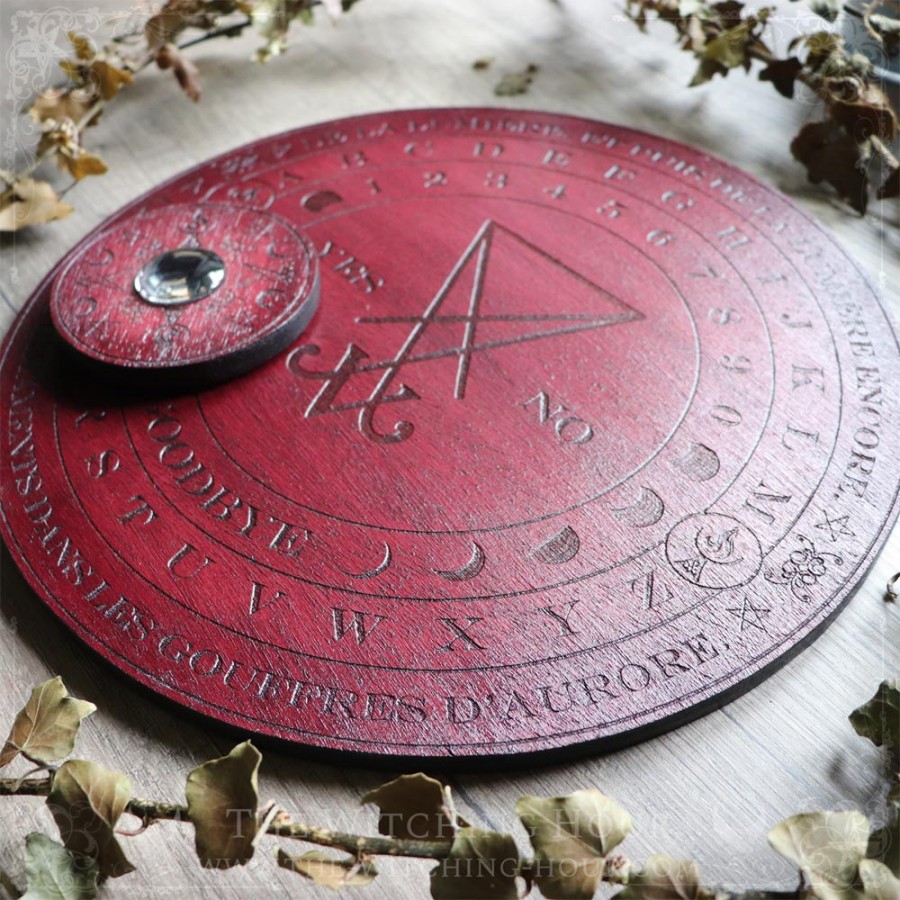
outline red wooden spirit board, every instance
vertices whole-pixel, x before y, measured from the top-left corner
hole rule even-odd
[[[35,294],[7,340],[1,369],[6,451],[2,526],[12,554],[41,598],[92,648],[138,681],[185,706],[245,730],[311,747],[393,757],[478,758],[616,747],[677,725],[738,695],[810,641],[835,614],[866,572],[897,513],[900,374],[895,334],[870,284],[825,231],[774,190],[716,159],[656,137],[573,117],[492,110],[395,112],[329,123],[263,140],[195,168],[132,203],[62,261]],[[247,258],[289,294],[279,251],[268,259],[259,229],[278,222],[316,249],[322,301],[308,329],[261,367],[207,391],[122,392],[116,379],[82,373],[59,348],[47,306],[53,289],[95,297],[114,270],[129,277],[182,235],[168,225],[192,208],[210,222],[201,245],[226,261],[225,283]],[[170,312],[172,332],[196,338],[216,293]],[[82,303],[82,334],[113,327],[91,303]]]

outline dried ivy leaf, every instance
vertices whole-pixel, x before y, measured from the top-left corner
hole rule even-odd
[[[827,101],[832,118],[839,123],[858,141],[864,140],[874,134],[886,141],[892,141],[898,130],[898,121],[889,99],[883,91],[875,84],[859,84],[858,79],[852,79],[855,83],[851,96],[841,97],[829,91]],[[831,81],[826,78],[826,86]]]
[[[510,835],[476,828],[463,828],[456,834],[449,856],[430,872],[431,896],[437,900],[483,900],[488,897],[494,900],[518,900],[518,891],[516,881],[520,863],[515,841]]]
[[[900,778],[895,777],[886,800],[888,807],[888,817],[885,825],[870,834],[866,852],[866,856],[880,861],[886,864],[892,872],[900,876]]]
[[[28,178],[22,178],[0,196],[0,232],[12,232],[24,227],[47,222],[66,217],[74,210],[72,206],[62,203],[49,183]]]
[[[760,50],[770,55],[759,39],[758,32],[766,22],[770,9],[764,8],[757,14],[742,18],[744,4],[735,0],[728,0],[710,5],[698,0],[677,0],[677,16],[675,16],[675,1],[657,0],[656,8],[660,17],[672,21],[681,36],[681,47],[693,52],[700,62],[691,84],[695,86],[709,81],[717,74],[726,75],[730,69],[741,66],[749,70],[752,52]]]
[[[786,59],[780,59],[772,60],[759,74],[759,80],[771,82],[779,93],[787,98],[792,99],[794,95],[795,84],[797,76],[803,69],[803,65],[797,57],[792,56]]]
[[[881,828],[874,831],[870,834],[867,850],[867,856],[886,865],[890,871],[900,874],[900,811],[893,810],[893,819]]]
[[[20,753],[26,754],[28,758],[38,763],[46,763],[60,759],[70,754],[74,747],[74,742],[82,720],[96,711],[96,706],[89,702],[70,697],[60,676],[33,687],[30,698],[23,709],[17,714],[8,737],[0,753],[0,767],[7,765]]]
[[[71,31],[67,33],[67,37],[71,44],[76,54],[77,59],[82,60],[89,60],[96,56],[96,51],[90,39]]]
[[[101,98],[105,101],[112,99],[123,86],[131,84],[133,80],[132,73],[105,60],[97,59],[90,65],[90,80],[95,86]]]
[[[653,854],[646,859],[643,869],[630,880],[628,887],[615,895],[615,900],[696,900],[700,894],[700,879],[698,865],[691,861],[677,860],[662,854]]]
[[[896,900],[900,895],[900,880],[884,863],[869,859],[863,859],[859,865],[859,871],[863,886],[865,899],[870,900]]]
[[[202,866],[210,868],[228,868],[238,865],[244,865],[253,857],[254,841],[258,827],[257,813],[258,799],[257,777],[262,755],[250,742],[246,741],[238,745],[226,756],[209,761],[192,770],[187,777],[186,792],[189,816],[195,827],[195,841],[196,851]]]
[[[105,101],[113,98],[124,85],[133,83],[133,73],[117,64],[109,54],[97,54],[92,45],[86,38],[81,38],[70,33],[69,37],[75,47],[77,59],[73,60],[64,60],[59,63],[60,67],[78,87],[89,89],[93,97],[99,97]]]
[[[77,856],[44,834],[35,832],[26,836],[25,869],[28,888],[21,900],[92,900],[97,894],[98,871],[96,862],[88,857]]]
[[[465,827],[467,823],[457,817],[457,823],[452,822],[448,811],[444,793],[445,789],[441,782],[422,773],[401,776],[367,793],[361,800],[361,804],[372,803],[378,805],[380,812],[378,827],[379,833],[402,839],[427,840],[452,840],[458,826]]]
[[[858,734],[869,739],[877,746],[898,746],[900,742],[900,677],[883,681],[872,698],[852,712],[849,717],[850,723]]]
[[[297,17],[306,24],[312,24],[312,11],[310,7],[310,0],[258,0],[253,5],[250,15],[254,27],[267,43],[257,51],[256,58],[261,62],[266,62],[273,57],[283,53],[287,45],[287,35],[291,22]]]
[[[70,174],[77,180],[93,175],[101,175],[108,171],[108,167],[100,157],[80,147],[78,153],[70,157],[61,157],[61,160],[65,160],[65,165]]]
[[[298,857],[294,857],[279,848],[277,856],[278,865],[295,872],[315,882],[336,890],[348,886],[356,887],[370,884],[378,873],[370,861],[358,861],[352,857],[341,858],[337,859],[319,851],[310,851]]]
[[[43,124],[43,133],[37,149],[39,155],[53,149],[58,167],[67,171],[77,180],[87,176],[104,174],[107,170],[107,166],[100,157],[84,149],[81,145],[81,136],[77,126],[70,118],[59,121],[48,119]]]
[[[696,71],[689,85],[691,87],[699,86],[710,81],[717,74],[724,76],[728,74],[728,68],[715,60],[703,58],[700,62]]]
[[[538,71],[538,66],[530,63],[523,71],[516,73],[509,73],[503,76],[500,82],[495,86],[494,93],[498,96],[511,96],[526,93]]]
[[[178,82],[181,87],[190,99],[196,102],[201,98],[201,88],[198,69],[194,63],[187,58],[185,54],[172,43],[162,45],[157,51],[155,57],[158,67],[163,70],[172,68]]]
[[[175,38],[188,26],[190,13],[186,10],[172,9],[164,7],[159,13],[150,17],[144,27],[144,36],[149,50],[153,52],[161,46],[165,44],[174,42]]]
[[[749,54],[749,49],[756,42],[755,28],[758,23],[757,17],[750,16],[738,25],[725,31],[707,44],[704,53],[705,58],[718,63],[726,69],[741,67],[749,69],[751,60]],[[762,16],[763,10],[758,21],[765,21]]]
[[[131,782],[125,775],[107,770],[91,761],[71,760],[64,763],[54,776],[47,804],[59,828],[65,847],[77,854],[82,854],[96,860],[100,876],[119,877],[134,870],[115,837],[114,828],[131,798]]]
[[[868,201],[868,177],[865,167],[865,160],[858,145],[842,128],[835,123],[828,121],[806,124],[791,143],[791,151],[795,159],[806,166],[809,180],[813,183],[828,182],[860,213],[864,215]]]
[[[84,85],[86,82],[86,74],[89,69],[82,61],[74,60],[64,60],[59,62],[60,69],[72,80],[79,85]]]
[[[631,817],[619,804],[596,789],[587,789],[566,796],[545,798],[526,796],[517,801],[516,812],[528,832],[536,856],[536,874],[534,879],[544,896],[553,900],[591,900],[603,878],[605,857],[626,837],[631,828]]]
[[[768,836],[771,847],[797,864],[811,885],[812,895],[822,900],[854,900],[857,896],[858,866],[866,851],[869,835],[869,824],[867,818],[857,811],[840,812],[819,812],[796,815],[780,823],[771,830]]]
[[[35,122],[43,122],[51,119],[58,121],[68,118],[77,124],[91,108],[94,102],[92,97],[88,91],[76,88],[72,90],[66,89],[50,89],[39,95],[29,109],[29,113]],[[91,125],[97,120],[93,118]]]

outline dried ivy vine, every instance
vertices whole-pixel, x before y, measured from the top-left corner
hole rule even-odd
[[[262,63],[284,52],[291,23],[297,21],[312,25],[315,7],[323,7],[333,19],[349,9],[358,0],[166,0],[157,13],[149,17],[141,29],[113,38],[98,49],[90,38],[73,32],[67,33],[73,55],[59,64],[67,81],[59,86],[46,88],[22,112],[40,126],[41,134],[32,162],[21,172],[0,171],[0,231],[10,231],[67,217],[73,210],[47,181],[31,177],[43,163],[51,159],[75,181],[106,173],[106,162],[85,147],[85,129],[98,123],[101,113],[141,72],[152,66],[172,71],[187,97],[196,102],[201,96],[200,72],[184,51],[211,39],[236,36],[253,26],[265,41],[254,56]]]
[[[335,888],[366,885],[377,877],[376,856],[398,856],[431,860],[430,893],[437,900],[517,899],[535,889],[541,896],[563,900],[590,900],[603,883],[623,887],[615,896],[619,900],[810,900],[898,900],[900,889],[900,678],[883,682],[874,697],[849,716],[855,731],[883,748],[891,777],[886,825],[872,832],[867,817],[856,811],[803,813],[777,824],[768,835],[771,846],[799,866],[799,884],[795,891],[750,890],[736,893],[703,886],[696,863],[655,853],[638,866],[619,849],[632,827],[631,817],[617,802],[594,788],[556,797],[522,796],[515,810],[529,837],[533,856],[522,856],[513,836],[471,825],[457,814],[450,788],[423,773],[401,776],[364,795],[360,802],[378,806],[378,836],[348,834],[297,822],[275,803],[259,808],[258,774],[263,755],[248,741],[237,745],[228,755],[202,764],[187,774],[184,804],[135,798],[129,777],[87,760],[65,759],[72,753],[81,722],[97,708],[91,703],[70,697],[59,676],[36,686],[15,720],[0,753],[0,769],[16,761],[32,767],[20,777],[0,777],[0,796],[44,797],[60,834],[60,842],[36,831],[25,838],[26,892],[21,892],[7,873],[0,869],[0,893],[32,900],[91,900],[104,880],[134,872],[124,846],[147,826],[166,819],[191,824],[200,866],[221,869],[249,863],[264,838],[299,841],[327,848],[293,855],[279,842],[275,854],[277,864],[309,880]],[[138,833],[116,829],[124,815],[138,818],[143,826]]]
[[[790,44],[788,57],[780,58],[770,48],[774,8],[754,10],[739,0],[625,0],[626,11],[643,30],[652,16],[675,26],[681,47],[699,59],[693,86],[762,63],[759,79],[771,82],[779,93],[792,98],[799,83],[823,102],[825,118],[805,125],[791,143],[791,152],[806,168],[811,182],[827,182],[859,212],[864,214],[872,191],[880,198],[900,196],[900,164],[888,145],[898,135],[898,120],[869,60],[848,50],[841,37],[824,29],[801,35]],[[33,177],[42,164],[52,159],[76,181],[107,172],[106,163],[85,145],[86,130],[96,124],[107,106],[145,70],[153,66],[172,71],[187,96],[196,102],[201,94],[199,71],[186,52],[193,45],[215,38],[236,36],[249,27],[258,30],[264,42],[254,56],[264,62],[285,51],[292,22],[313,23],[315,7],[321,7],[334,19],[352,7],[358,0],[168,0],[138,31],[107,41],[99,50],[89,37],[71,33],[72,56],[60,63],[67,82],[44,90],[22,111],[41,127],[41,136],[32,163],[19,173],[0,171],[0,231],[11,231],[65,217],[74,210],[47,180]],[[900,43],[900,0],[887,0],[891,14],[875,12],[885,0],[871,0],[862,12],[867,37],[890,56]],[[839,15],[835,0],[812,0],[813,8],[831,22]],[[512,93],[507,79],[498,86],[498,93]],[[516,76],[527,87],[532,70]]]
[[[888,145],[898,136],[898,117],[879,82],[872,63],[862,54],[850,52],[843,37],[824,29],[795,37],[788,46],[788,57],[778,57],[771,48],[775,7],[764,7],[754,12],[737,0],[708,3],[703,0],[626,0],[628,15],[644,30],[652,16],[675,27],[681,49],[692,53],[699,63],[691,84],[696,86],[740,68],[749,73],[755,64],[762,64],[758,79],[771,83],[782,96],[793,99],[800,84],[822,102],[825,118],[805,125],[790,143],[793,156],[805,166],[812,183],[827,182],[861,214],[866,210],[873,187],[879,200],[900,195],[900,163]],[[887,56],[896,53],[900,36],[900,18],[876,13],[882,0],[870,0],[863,10],[863,23],[869,37]],[[813,9],[833,23],[840,13],[835,0],[813,0]],[[896,11],[900,13],[899,0],[891,0]],[[876,173],[877,183],[871,184],[871,172]]]

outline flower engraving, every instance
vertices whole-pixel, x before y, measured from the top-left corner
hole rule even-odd
[[[794,549],[782,564],[779,571],[770,569],[765,572],[765,579],[773,584],[789,585],[793,594],[802,601],[809,602],[812,598],[808,588],[817,584],[820,578],[826,574],[830,564],[839,566],[843,564],[843,558],[836,554],[817,550],[813,542],[803,535],[798,535],[798,540],[802,549]]]

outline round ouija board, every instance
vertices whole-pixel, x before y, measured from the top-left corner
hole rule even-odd
[[[868,570],[897,512],[900,375],[896,337],[872,287],[826,232],[777,192],[723,163],[674,142],[579,118],[495,110],[432,110],[376,115],[329,123],[262,140],[194,168],[129,205],[73,250],[39,288],[7,338],[1,370],[4,424],[3,530],[12,554],[37,593],[82,639],[120,669],[169,699],[242,729],[311,747],[396,757],[467,758],[620,746],[685,722],[755,684],[820,632]],[[153,342],[171,356],[183,342],[225,356],[256,327],[268,328],[294,300],[302,281],[289,247],[312,246],[321,284],[321,303],[308,328],[261,366],[212,388],[124,387],[115,367],[82,369],[52,327],[50,295],[75,303],[80,337],[114,345],[121,324],[99,294],[135,304],[134,276],[159,252],[200,245],[225,259],[224,285],[204,299],[165,310],[166,335],[129,325],[133,352]],[[229,313],[228,296],[252,297],[242,316]]]

